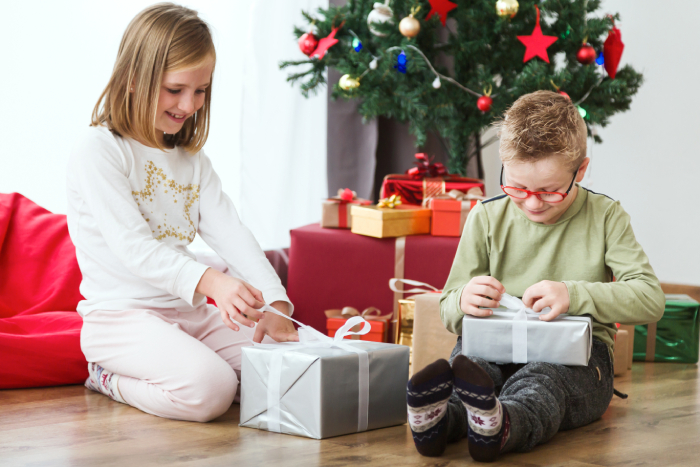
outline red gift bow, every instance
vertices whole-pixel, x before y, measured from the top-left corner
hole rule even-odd
[[[339,212],[338,228],[347,228],[347,204],[370,205],[372,201],[358,198],[356,192],[347,188],[338,190],[338,195],[335,197],[328,198],[328,201],[339,203]]]
[[[438,177],[449,174],[446,167],[441,163],[431,163],[434,158],[430,158],[424,153],[418,153],[414,155],[417,160],[415,162],[416,166],[406,171],[407,174],[416,179],[420,179],[430,177]]]

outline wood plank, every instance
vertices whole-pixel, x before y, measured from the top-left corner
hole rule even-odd
[[[426,459],[416,453],[407,425],[323,440],[314,440],[238,427],[239,406],[235,405],[222,417],[207,424],[167,420],[149,415],[78,386],[52,388],[0,391],[0,464],[11,466],[69,465],[74,466],[209,466],[230,465],[339,466],[358,464],[383,467],[410,466],[458,466],[472,464],[465,441],[450,445],[443,457]],[[697,465],[700,440],[700,381],[696,364],[640,363],[633,364],[632,371],[615,380],[616,389],[629,394],[627,401],[615,397],[602,419],[582,428],[558,433],[550,442],[527,453],[508,453],[494,465],[573,467],[639,465]]]

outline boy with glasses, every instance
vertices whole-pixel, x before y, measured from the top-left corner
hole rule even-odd
[[[586,156],[587,127],[570,99],[551,91],[540,91],[519,97],[500,122],[501,189],[505,193],[478,204],[469,215],[449,277],[440,301],[441,318],[447,329],[461,337],[463,315],[490,316],[504,293],[521,297],[525,305],[537,312],[550,307],[539,319],[549,322],[562,313],[591,316],[593,323],[593,345],[588,366],[567,366],[537,362],[525,364],[497,364],[461,355],[462,343],[459,336],[449,363],[440,359],[414,375],[408,383],[407,398],[410,425],[418,452],[427,456],[440,456],[448,443],[467,438],[470,455],[477,461],[494,461],[501,452],[528,450],[551,439],[558,431],[584,426],[602,417],[613,395],[612,354],[617,323],[638,324],[659,321],[664,309],[664,294],[644,252],[633,234],[629,216],[617,201],[579,186],[591,161]]]

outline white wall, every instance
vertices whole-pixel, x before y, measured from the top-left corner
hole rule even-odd
[[[700,199],[700,138],[700,95],[697,91],[697,77],[700,72],[700,61],[693,49],[700,37],[694,21],[700,16],[700,3],[679,0],[661,3],[650,1],[604,0],[601,11],[608,13],[620,12],[622,19],[618,24],[625,47],[620,66],[630,64],[643,73],[645,81],[632,103],[630,111],[614,116],[607,127],[599,130],[603,143],[589,146],[589,153],[592,157],[592,190],[619,200],[631,217],[636,237],[645,250],[658,277],[663,282],[700,285]],[[496,143],[484,152],[487,194],[492,195],[499,193],[498,180],[500,167]]]
[[[0,87],[3,96],[0,117],[3,138],[2,161],[0,168],[0,192],[19,192],[53,212],[66,213],[65,168],[70,148],[83,128],[89,125],[92,110],[111,73],[123,32],[131,19],[145,7],[156,2],[147,0],[121,0],[117,2],[67,0],[59,2],[7,2],[3,4],[3,26],[0,30],[0,42],[3,51]],[[206,150],[223,181],[224,189],[236,202],[238,198],[239,149],[241,85],[240,61],[246,29],[240,10],[246,10],[250,0],[209,1],[195,0],[185,4],[197,10],[212,27],[218,58],[213,87],[212,124]]]

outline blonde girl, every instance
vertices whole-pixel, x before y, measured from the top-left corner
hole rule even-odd
[[[294,341],[298,339],[291,322],[281,317],[256,311],[267,303],[290,316],[293,308],[279,279],[250,231],[241,223],[231,199],[223,192],[220,180],[202,149],[208,137],[213,74],[216,58],[210,30],[194,11],[168,2],[146,8],[131,21],[123,37],[111,78],[94,109],[91,126],[71,154],[68,170],[68,224],[83,277],[78,311],[84,319],[80,345],[90,365],[86,387],[151,414],[179,420],[207,421],[224,414],[235,398],[239,381],[242,347],[252,340]],[[188,247],[197,233],[226,262],[235,277],[228,276],[197,262]],[[218,307],[207,304],[206,296],[214,299]]]

